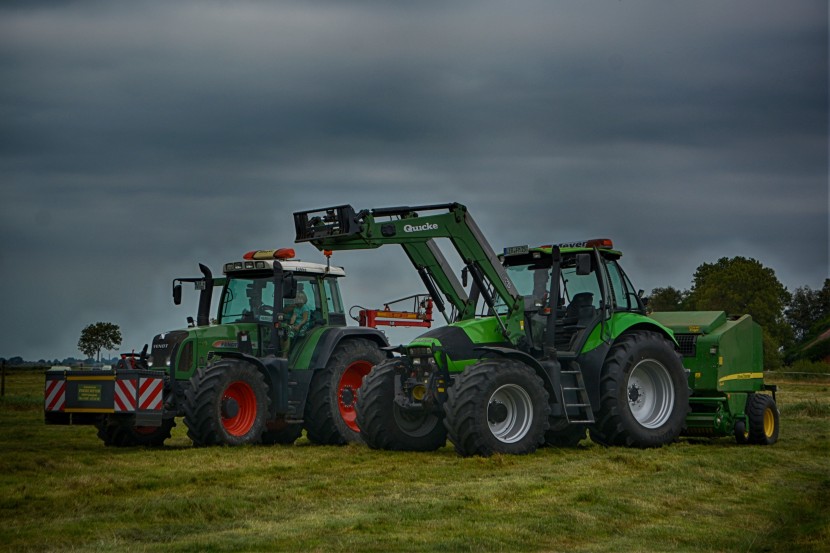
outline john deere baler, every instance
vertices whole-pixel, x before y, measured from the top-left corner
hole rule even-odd
[[[651,316],[673,331],[680,346],[684,366],[689,370],[690,411],[687,417],[685,434],[692,436],[721,436],[734,434],[739,443],[773,444],[777,440],[779,429],[779,414],[775,402],[776,387],[764,384],[763,365],[763,348],[761,327],[749,316],[729,317],[723,311],[700,311],[696,312],[655,312]]]

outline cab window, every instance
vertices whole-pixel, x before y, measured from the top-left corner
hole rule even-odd
[[[324,289],[326,297],[327,307],[328,313],[340,314],[345,312],[344,311],[338,285],[336,278],[326,278],[324,281]]]
[[[637,299],[637,295],[626,276],[616,261],[605,259],[605,262],[614,298],[614,305],[617,310],[635,310],[639,309],[639,303]]]

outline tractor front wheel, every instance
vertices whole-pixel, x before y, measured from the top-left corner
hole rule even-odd
[[[188,428],[188,435],[196,446],[255,444],[261,441],[269,408],[268,388],[261,373],[253,366],[233,360],[223,359],[204,368],[198,369],[190,381],[190,388],[186,391],[185,414],[184,421]]]
[[[157,427],[149,426],[134,426],[132,417],[108,415],[97,423],[98,436],[106,446],[125,447],[141,446],[148,447],[161,447],[165,440],[171,436],[171,431],[176,422],[172,418],[163,420],[161,425]]]
[[[395,401],[395,380],[397,376],[396,367],[400,360],[390,359],[373,367],[369,375],[364,378],[358,393],[359,401],[356,406],[357,421],[364,441],[370,448],[407,451],[433,451],[446,444],[446,432],[441,417],[433,412],[416,412],[403,410]]]
[[[366,339],[349,339],[341,342],[334,351],[325,367],[315,372],[310,385],[304,416],[307,435],[310,441],[323,445],[340,445],[349,442],[362,442],[361,435],[356,419],[356,406],[359,389],[365,376],[369,374],[373,366],[385,360],[386,356],[379,348],[376,343]]]
[[[549,413],[548,394],[540,377],[529,367],[516,361],[500,359],[489,359],[468,367],[457,379],[448,392],[448,398],[444,407],[446,415],[445,422],[449,438],[461,456],[479,455],[488,456],[495,453],[526,454],[534,452],[544,440],[549,424]]]
[[[597,421],[590,433],[592,440],[603,445],[638,447],[658,447],[672,442],[678,437],[685,423],[685,418],[689,409],[687,377],[679,356],[671,342],[660,334],[648,331],[634,331],[620,337],[610,351],[602,369],[600,389],[600,409],[596,416]]]

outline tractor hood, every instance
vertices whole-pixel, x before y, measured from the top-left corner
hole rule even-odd
[[[487,347],[511,347],[510,343],[504,339],[497,321],[494,317],[486,317],[457,322],[431,330],[412,341],[405,349],[410,350],[417,348],[429,348],[436,357],[436,362],[443,363],[443,357],[445,353],[449,372],[460,372],[468,365],[477,361],[483,353],[476,348]]]
[[[180,344],[186,340],[190,333],[196,330],[195,328],[186,330],[177,330],[156,335],[153,339],[150,358],[153,369],[162,369],[169,367],[171,358],[175,359],[175,354]]]

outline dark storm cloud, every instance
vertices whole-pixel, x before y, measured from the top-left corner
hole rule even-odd
[[[0,274],[9,296],[0,354],[38,358],[71,355],[80,329],[94,319],[112,320],[124,328],[126,348],[139,347],[159,330],[180,326],[186,313],[169,305],[170,279],[194,273],[199,260],[215,267],[249,249],[282,245],[293,240],[290,212],[342,203],[358,207],[460,201],[467,204],[495,247],[610,235],[626,253],[627,266],[640,287],[687,286],[697,265],[723,256],[748,255],[773,268],[787,286],[818,285],[827,274],[827,6],[825,2],[624,2],[611,3],[531,2],[392,3],[374,2],[236,2],[7,4],[0,12],[0,169],[4,195],[0,223]],[[421,290],[401,252],[384,250],[336,256],[348,268],[347,302],[371,305]],[[309,246],[299,246],[303,258],[320,258]]]

